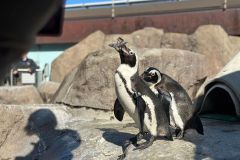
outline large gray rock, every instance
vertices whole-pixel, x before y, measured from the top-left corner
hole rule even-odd
[[[177,33],[166,33],[162,36],[161,47],[163,48],[167,48],[178,49],[187,50],[191,51],[192,49],[192,45],[188,35],[187,34]]]
[[[50,76],[51,81],[62,82],[62,81],[67,74],[78,65],[79,65],[86,56],[90,53],[103,49],[109,48],[109,44],[116,40],[118,37],[122,37],[125,41],[127,41],[130,46],[134,46],[140,48],[159,48],[161,43],[161,37],[163,34],[163,30],[161,29],[157,29],[149,27],[142,29],[134,32],[130,34],[118,34],[106,35],[100,31],[97,31],[89,35],[88,37],[81,41],[77,44],[63,52],[62,54],[53,61],[51,71],[51,78]]]
[[[27,86],[15,86],[7,87],[9,86],[0,87],[0,103],[3,104],[42,104],[43,102],[43,101],[38,91],[34,86],[29,85]]]
[[[47,81],[42,83],[38,86],[38,90],[42,98],[45,103],[49,103],[51,100],[53,96],[56,92],[60,85],[60,83],[49,81]]]
[[[230,38],[221,26],[215,25],[203,25],[198,28],[194,33],[190,35],[178,33],[164,33],[163,29],[158,29],[149,27],[139,30],[129,34],[118,34],[106,35],[100,31],[95,32],[89,35],[88,37],[72,47],[68,49],[62,54],[52,63],[51,76],[52,81],[62,82],[65,76],[74,68],[81,63],[84,58],[90,53],[104,49],[107,49],[109,44],[116,40],[118,37],[122,37],[131,46],[138,48],[167,48],[187,50],[205,55],[208,57],[207,60],[211,70],[210,74],[212,75],[217,73],[237,52],[239,49],[239,38],[230,36]]]
[[[141,30],[138,30],[132,33],[131,34],[133,42],[135,47],[140,48],[160,48],[161,44],[162,37],[164,33],[165,32],[161,29],[158,29],[150,27],[147,27]]]
[[[206,55],[208,58],[207,60],[211,68],[211,72],[210,75],[216,74],[225,64],[231,60],[238,51],[239,49],[239,39],[238,37],[234,37],[228,36],[228,35],[222,27],[217,25],[203,25],[196,29],[194,33],[190,35],[178,33],[165,33],[161,38],[161,47],[164,48],[171,48],[187,50]]]
[[[104,50],[93,53],[88,56],[69,77],[66,77],[64,81],[59,88],[59,89],[54,97],[54,102],[67,104],[73,106],[85,106],[89,107],[102,109],[107,110],[112,110],[115,99],[116,98],[114,88],[114,75],[116,70],[120,63],[118,53],[112,49],[107,49],[109,50]],[[153,66],[159,68],[162,72],[168,74],[180,83],[188,91],[191,96],[193,96],[191,90],[189,90],[192,86],[197,80],[201,79],[207,75],[209,70],[207,65],[205,56],[187,51],[174,49],[138,49],[137,53],[138,52],[140,60],[140,74],[146,67]]]
[[[138,129],[133,126],[131,119],[124,119],[121,123],[111,118],[112,112],[95,111],[95,110],[81,108],[79,109],[70,109],[64,106],[57,105],[21,106],[10,106],[0,105],[0,159],[14,160],[17,156],[17,160],[30,160],[34,159],[55,160],[63,159],[84,160],[116,160],[118,155],[122,154],[122,146],[124,142],[133,136],[138,133]],[[128,155],[126,159],[131,160],[143,160],[148,159],[152,160],[167,159],[187,159],[191,160],[200,159],[238,159],[240,156],[239,148],[240,142],[239,138],[240,130],[240,125],[236,123],[225,122],[221,121],[203,119],[203,123],[205,132],[205,136],[199,135],[194,131],[188,129],[183,140],[174,139],[174,141],[168,141],[164,139],[157,140],[149,148],[139,151],[130,146]],[[32,127],[32,131],[28,129]]]
[[[105,41],[104,44],[104,48],[108,48],[108,45],[113,42],[119,37],[123,38],[127,43],[128,41],[128,45],[133,46],[137,48],[160,48],[162,36],[164,33],[165,32],[161,29],[158,29],[150,27],[147,27],[142,29],[131,33],[132,34],[118,34],[106,35]]]
[[[50,76],[51,81],[62,82],[66,74],[67,74],[74,68],[79,64],[81,63],[81,62],[88,54],[89,53],[96,51],[103,47],[104,37],[105,39],[105,34],[100,31],[96,31],[81,41],[77,44],[70,48],[65,51],[56,59],[52,62],[51,71],[51,78]]]
[[[205,26],[200,26],[190,37],[192,45],[192,51],[206,55],[208,58],[209,63],[212,69],[212,74],[216,74],[225,64],[231,60],[236,53],[227,33],[225,31],[221,26],[215,25],[203,25]]]
[[[234,51],[234,53],[236,53],[240,52],[240,36],[230,36],[229,38],[231,43],[232,43]]]

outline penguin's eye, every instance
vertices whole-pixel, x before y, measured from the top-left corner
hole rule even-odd
[[[154,76],[155,76],[155,73],[152,73],[149,75]]]
[[[131,51],[128,53],[131,55],[135,54]]]

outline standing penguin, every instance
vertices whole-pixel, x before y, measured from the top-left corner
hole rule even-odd
[[[152,144],[156,137],[161,136],[165,136],[167,139],[172,140],[172,137],[169,126],[169,110],[168,106],[164,106],[162,102],[159,99],[151,90],[145,83],[138,74],[138,59],[137,54],[130,49],[126,47],[125,43],[122,38],[118,38],[118,42],[109,45],[117,50],[120,56],[121,63],[116,72],[115,77],[115,89],[117,97],[114,106],[114,113],[116,118],[121,121],[125,112],[126,111],[133,119],[137,125],[141,132],[135,136],[135,138],[131,139],[132,143],[136,143],[140,139],[141,139],[144,132],[148,132],[151,136],[150,140],[140,145],[139,145],[137,149],[144,149]],[[123,152],[122,158],[124,158],[126,154],[125,150]]]
[[[162,73],[157,69],[153,67],[148,67],[141,76],[152,91],[162,99],[163,98],[166,100],[170,101],[170,113],[169,111],[170,117],[170,125],[177,129],[175,130],[177,138],[182,138],[184,135],[184,131],[187,129],[196,129],[198,133],[203,135],[204,134],[203,127],[202,123],[199,117],[195,107],[194,107],[190,98],[184,88],[177,82],[167,75]]]

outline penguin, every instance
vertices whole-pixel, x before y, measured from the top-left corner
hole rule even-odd
[[[201,121],[198,115],[198,111],[196,109],[193,105],[191,100],[189,96],[183,87],[177,82],[169,76],[165,74],[160,72],[157,68],[152,67],[149,67],[142,73],[141,77],[150,88],[156,95],[162,99],[164,99],[170,102],[170,107],[169,111],[170,117],[170,124],[175,130],[176,137],[180,139],[184,137],[184,133],[186,129],[195,129],[198,133],[203,135],[204,133],[203,126]]]
[[[109,45],[114,48],[119,52],[121,63],[117,69],[115,75],[115,90],[117,98],[114,104],[114,114],[116,118],[120,121],[122,121],[125,112],[127,112],[131,118],[135,121],[140,131],[135,137],[129,140],[134,144],[141,139],[145,133],[150,134],[150,139],[139,146],[137,143],[137,149],[144,149],[148,147],[152,144],[155,139],[161,136],[165,137],[169,140],[173,140],[169,125],[169,106],[164,106],[162,102],[159,99],[145,83],[139,75],[138,70],[138,65],[139,61],[136,53],[130,49],[126,47],[126,43],[122,38],[118,38],[118,42]],[[126,157],[126,150],[123,150],[123,155],[119,159]]]

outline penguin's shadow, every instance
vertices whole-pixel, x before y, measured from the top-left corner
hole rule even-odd
[[[102,131],[103,131],[102,137],[107,141],[116,145],[121,146],[123,145],[125,141],[130,139],[131,138],[135,136],[135,134],[128,133],[122,132],[117,131],[119,130],[108,128],[97,128]]]

